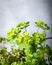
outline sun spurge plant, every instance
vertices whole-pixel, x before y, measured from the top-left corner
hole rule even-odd
[[[29,25],[29,21],[25,22],[21,22],[14,28],[10,29],[7,33],[7,37],[6,38],[0,37],[0,45],[1,43],[0,50],[0,65],[52,65],[51,62],[52,64],[52,51],[50,47],[46,44],[45,43],[47,39],[46,37],[47,33],[46,35],[46,30],[49,30],[50,28],[48,25],[41,20],[37,20],[39,21],[35,22],[35,26],[37,26],[38,30],[41,29],[44,31],[40,32],[39,31],[32,33],[32,35],[30,35],[30,34],[26,29]]]

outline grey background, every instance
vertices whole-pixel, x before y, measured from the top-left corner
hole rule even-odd
[[[52,0],[0,0],[0,36],[2,36],[6,37],[7,35],[7,33],[6,33],[11,27],[15,27],[19,22],[24,21],[30,21],[30,25],[27,29],[30,33],[31,34],[38,29],[34,26],[34,22],[40,19],[41,20],[43,20],[45,22],[51,27],[52,23]],[[47,42],[52,48],[52,40],[47,40]],[[52,35],[49,30],[48,32],[47,30],[47,35],[48,33],[47,37],[52,36]]]

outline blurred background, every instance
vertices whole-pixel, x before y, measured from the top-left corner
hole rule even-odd
[[[52,24],[52,0],[0,0],[0,36],[5,37],[7,36],[7,31],[11,28],[16,26],[19,22],[24,21],[30,21],[30,25],[27,29],[30,33],[31,34],[38,29],[34,26],[34,22],[38,20],[42,20],[47,23],[51,28]],[[46,42],[51,48],[52,46],[52,40],[47,40]],[[47,37],[48,37],[52,36],[51,31],[47,31],[47,35],[48,33]]]

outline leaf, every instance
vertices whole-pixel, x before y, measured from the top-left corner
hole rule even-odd
[[[35,23],[37,27],[42,29],[45,30],[49,30],[50,28],[48,25],[41,20],[39,20],[36,22]]]

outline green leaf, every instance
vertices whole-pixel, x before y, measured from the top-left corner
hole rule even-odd
[[[48,25],[41,20],[39,20],[36,22],[35,23],[37,27],[42,29],[45,30],[49,30],[50,28]]]

